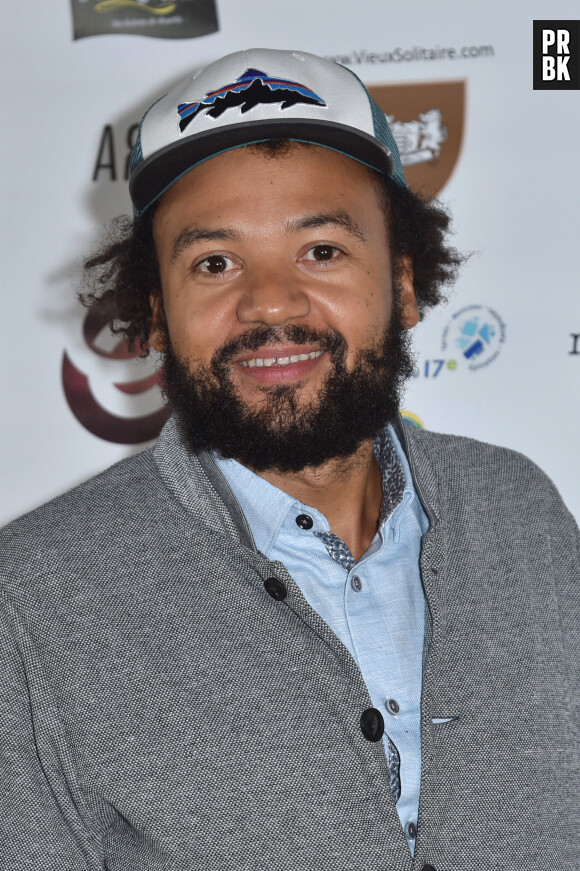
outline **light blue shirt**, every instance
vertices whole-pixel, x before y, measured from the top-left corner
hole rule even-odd
[[[395,744],[400,757],[400,795],[396,807],[412,853],[414,849],[413,825],[417,823],[421,769],[420,721],[425,602],[419,568],[421,538],[428,528],[428,520],[415,491],[407,460],[392,428],[388,427],[374,445],[383,475],[383,502],[378,530],[366,553],[356,562],[343,542],[331,533],[327,518],[315,508],[305,505],[237,462],[214,457],[244,512],[258,548],[271,561],[279,561],[286,567],[312,608],[323,618],[349,651],[357,663],[374,705],[383,714],[385,722],[385,752],[389,754],[388,738]],[[313,522],[310,529],[300,528],[295,519],[300,515],[307,515]]]

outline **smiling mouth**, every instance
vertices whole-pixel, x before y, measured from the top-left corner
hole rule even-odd
[[[254,358],[247,360],[239,361],[241,366],[246,368],[263,367],[271,367],[273,366],[282,367],[309,360],[313,360],[321,356],[326,351],[322,350],[318,350],[309,353],[292,355],[283,357]]]

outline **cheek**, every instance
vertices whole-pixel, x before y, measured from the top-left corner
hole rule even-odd
[[[164,294],[166,315],[169,335],[172,344],[179,356],[194,357],[208,362],[217,349],[229,338],[233,335],[232,318],[236,316],[229,310],[224,300],[220,300],[197,296],[182,289],[177,292]]]
[[[370,319],[381,333],[389,323],[391,318],[393,303],[393,293],[392,278],[390,268],[390,264],[384,264],[383,267],[374,274],[369,274],[369,291],[366,297],[366,303],[367,309]]]
[[[343,309],[340,316],[341,325],[337,327],[346,339],[348,348],[354,354],[362,346],[375,343],[382,336],[390,321],[392,310],[392,298],[389,281],[388,287],[370,289],[364,294],[350,300],[348,306]]]

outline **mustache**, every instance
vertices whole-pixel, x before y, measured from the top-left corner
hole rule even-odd
[[[246,351],[253,351],[265,346],[279,344],[286,342],[297,345],[314,344],[322,350],[329,351],[332,359],[342,356],[346,349],[346,343],[343,337],[335,330],[318,330],[301,324],[290,324],[279,327],[255,327],[224,343],[214,354],[211,361],[211,367],[214,372],[219,372],[222,368],[239,354]]]

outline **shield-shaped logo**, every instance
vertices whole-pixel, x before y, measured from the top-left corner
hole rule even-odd
[[[401,159],[409,186],[429,198],[437,196],[450,178],[458,159],[462,144],[465,113],[465,83],[462,79],[453,81],[428,82],[370,86],[369,92],[386,115],[401,155]]]

